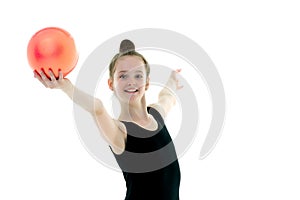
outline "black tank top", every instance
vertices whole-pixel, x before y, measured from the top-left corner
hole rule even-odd
[[[123,121],[127,130],[127,137],[125,151],[120,155],[114,155],[118,164],[122,170],[127,189],[125,200],[179,200],[180,173],[180,169],[174,145],[162,118],[158,111],[153,108],[148,107],[148,113],[152,115],[157,122],[158,126],[157,130],[151,131],[145,129],[135,123]]]

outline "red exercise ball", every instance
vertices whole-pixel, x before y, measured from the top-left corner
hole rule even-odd
[[[78,55],[75,44],[74,40],[70,34],[66,31],[60,28],[54,27],[47,27],[35,33],[30,40],[28,44],[27,51],[27,56],[29,64],[33,70],[39,71],[44,70],[45,74],[49,76],[48,71],[51,68],[54,74],[58,79],[58,71],[61,70],[64,77],[73,70],[77,63],[78,59]]]

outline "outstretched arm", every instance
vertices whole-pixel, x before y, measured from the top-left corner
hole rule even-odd
[[[125,135],[126,129],[124,125],[120,122],[116,120],[112,119],[104,107],[102,101],[80,90],[72,84],[70,80],[63,77],[61,70],[59,73],[59,77],[60,78],[56,79],[52,71],[49,69],[50,80],[43,71],[40,72],[34,71],[34,75],[46,88],[57,89],[61,89],[73,102],[77,104],[91,114],[94,118],[98,127],[104,138],[112,148],[116,154],[122,153],[125,148]]]
[[[160,92],[158,96],[158,102],[149,106],[156,108],[164,118],[165,118],[171,109],[176,103],[176,98],[174,92],[182,88],[183,88],[183,86],[179,84],[179,81],[177,77],[178,73],[182,72],[181,71],[181,69],[173,70],[165,86]]]
[[[36,78],[47,88],[56,89],[60,89],[72,100],[77,104],[88,112],[92,114],[98,112],[102,110],[102,103],[92,96],[86,93],[85,93],[74,86],[69,79],[65,78],[64,79],[61,70],[59,73],[59,77],[60,78],[56,79],[52,71],[50,69],[49,71],[50,79],[48,79],[48,78],[43,71],[38,72],[34,71],[35,78]],[[74,98],[74,94],[76,94],[76,98]]]

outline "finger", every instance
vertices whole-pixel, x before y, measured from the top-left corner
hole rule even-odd
[[[39,73],[41,77],[45,82],[49,81],[48,77],[46,76],[43,69],[39,71]]]
[[[34,73],[34,77],[38,79],[45,87],[48,87],[46,83],[44,82],[39,73],[35,70]]]
[[[181,72],[182,69],[180,68],[175,70],[177,73]]]
[[[33,71],[34,75],[34,78],[40,77],[40,76],[36,70]]]
[[[175,79],[176,79],[176,77],[177,71],[175,70],[173,71],[172,72],[171,77]]]
[[[42,79],[39,73],[35,70],[33,71],[34,75],[34,78],[39,79],[37,80],[42,81]]]
[[[49,68],[48,72],[50,76],[52,82],[55,82],[56,80],[56,78],[52,70],[50,69]]]
[[[60,82],[63,78],[63,74],[61,70],[59,68],[59,80]]]
[[[178,85],[177,88],[177,90],[179,90],[183,88],[185,86],[181,85]]]
[[[175,69],[177,70],[173,70],[172,74],[175,78],[177,74],[181,72],[181,69]]]
[[[40,72],[43,82],[45,83],[47,88],[53,88],[53,86],[55,82],[54,81],[53,82],[51,77],[51,80],[49,78],[45,73],[43,69],[40,71]]]

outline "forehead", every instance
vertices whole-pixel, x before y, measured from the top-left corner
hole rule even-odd
[[[132,56],[128,55],[126,56],[120,57],[117,61],[115,65],[116,71],[124,71],[139,70],[145,70],[143,59],[137,56]]]

